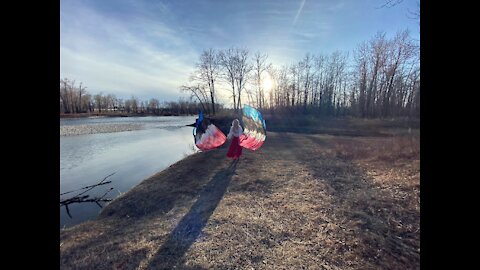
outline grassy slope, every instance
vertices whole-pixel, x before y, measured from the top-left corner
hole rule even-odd
[[[255,152],[244,150],[244,155],[237,164],[225,158],[228,144],[216,150],[191,156],[146,180],[107,206],[98,219],[61,231],[60,258],[61,269],[182,269],[419,269],[420,240],[419,219],[419,126],[408,131],[408,125],[390,121],[355,121],[348,119],[311,125],[309,129],[291,128],[289,133],[272,120],[271,129],[280,132],[269,132],[264,146]]]

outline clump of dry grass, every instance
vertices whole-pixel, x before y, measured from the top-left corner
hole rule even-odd
[[[420,226],[419,222],[420,200],[420,148],[418,135],[410,134],[411,135],[398,136],[387,138],[348,138],[336,138],[331,141],[335,156],[343,160],[350,162],[363,170],[370,187],[360,192],[350,192],[350,198],[356,205],[355,210],[350,210],[354,217],[359,216],[363,222],[362,226],[367,225],[371,228],[366,237],[368,244],[375,246],[384,246],[383,252],[389,256],[405,264],[419,261],[420,241]]]
[[[412,160],[419,159],[420,155],[419,142],[419,136],[397,136],[395,137],[377,138],[373,139],[351,138],[338,138],[332,141],[338,157],[350,160],[382,161],[386,163],[390,163],[399,160]]]

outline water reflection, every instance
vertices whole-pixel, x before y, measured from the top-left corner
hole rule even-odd
[[[165,168],[195,151],[193,144],[192,128],[184,125],[194,123],[195,117],[147,117],[127,120],[143,124],[145,129],[130,131],[110,133],[103,133],[73,136],[60,136],[60,193],[77,189],[100,182],[106,176],[114,172],[116,173],[107,179],[113,182],[108,185],[96,188],[90,195],[102,195],[109,187],[114,187],[114,192],[109,192],[109,197],[113,198],[127,191],[146,178]],[[69,205],[73,220],[68,217],[64,208],[60,208],[60,227],[70,226],[96,217],[101,209],[94,203],[83,203]],[[73,125],[72,122],[78,125],[92,124],[111,123],[116,121],[125,123],[125,118],[109,118],[107,119],[75,119],[71,121],[62,120],[61,125]]]

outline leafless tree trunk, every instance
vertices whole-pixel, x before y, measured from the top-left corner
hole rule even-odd
[[[63,106],[63,112],[66,113],[70,113],[69,108],[68,90],[69,86],[69,80],[66,78],[60,80],[60,99]]]
[[[132,96],[130,100],[131,100],[131,106],[132,110],[134,113],[138,113],[139,102],[138,98],[137,98],[134,96]]]
[[[241,109],[242,105],[241,98],[242,90],[243,90],[248,79],[248,76],[252,68],[250,64],[248,62],[248,50],[246,49],[236,49],[236,56],[237,54],[236,61],[236,86],[238,94],[238,98],[237,105],[238,103],[238,108]]]
[[[260,52],[256,52],[254,56],[253,61],[253,67],[256,90],[256,105],[261,109],[264,105],[264,96],[263,81],[262,74],[268,70],[271,66],[271,64],[267,64],[267,60],[268,56],[267,54],[261,54]]]
[[[224,51],[221,51],[219,55],[221,65],[223,68],[223,76],[225,80],[229,83],[232,88],[232,93],[234,104],[234,108],[237,113],[239,108],[240,110],[242,104],[241,101],[242,90],[243,90],[248,79],[248,75],[252,68],[248,61],[248,49],[231,48]]]
[[[100,93],[101,94],[96,94],[94,97],[95,105],[97,108],[99,112],[100,114],[103,106],[102,105],[103,97],[102,99],[102,94]]]
[[[220,51],[219,53],[219,57],[220,65],[222,66],[223,70],[222,75],[225,81],[230,85],[233,99],[233,102],[234,110],[237,111],[236,100],[236,91],[235,86],[236,86],[235,82],[236,76],[236,66],[235,62],[236,62],[234,49],[232,48],[231,48],[224,51]]]
[[[290,68],[290,72],[292,80],[290,90],[291,88],[290,94],[291,106],[293,107],[295,106],[296,92],[296,86],[298,81],[299,75],[299,71],[297,66],[296,65],[292,65]]]
[[[220,61],[219,56],[214,49],[211,48],[207,50],[204,50],[200,57],[200,61],[197,65],[198,78],[201,82],[206,84],[208,86],[210,99],[211,103],[212,114],[215,114],[215,82],[219,76],[220,68]]]
[[[385,33],[379,32],[370,42],[371,55],[370,60],[371,58],[373,68],[367,91],[366,109],[367,113],[370,117],[374,116],[374,108],[377,86],[377,81],[379,72],[385,61],[386,53],[386,46]]]
[[[301,70],[304,72],[303,79],[303,89],[304,87],[303,93],[303,105],[304,111],[306,110],[307,106],[307,101],[309,93],[309,90],[311,78],[310,70],[312,66],[311,61],[312,61],[312,57],[308,52],[302,61],[301,61],[300,65],[302,66]]]

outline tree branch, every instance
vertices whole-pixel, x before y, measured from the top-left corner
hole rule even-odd
[[[382,5],[378,8],[376,9],[383,8],[390,8],[395,6],[403,2],[403,0],[386,0],[383,5]]]
[[[60,207],[65,206],[66,210],[69,217],[72,218],[72,216],[70,212],[69,205],[75,203],[80,203],[93,202],[97,204],[102,209],[102,205],[98,202],[108,202],[113,200],[105,197],[113,188],[113,186],[102,195],[103,196],[90,198],[90,195],[82,195],[98,186],[105,185],[111,183],[111,181],[104,182],[106,179],[116,173],[112,173],[101,180],[99,183],[81,188],[81,189],[66,192],[60,194],[60,196],[74,192],[79,192],[77,191],[86,190],[70,198],[64,200],[60,199]]]

